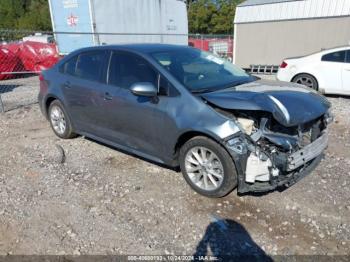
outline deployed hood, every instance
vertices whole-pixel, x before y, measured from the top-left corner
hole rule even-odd
[[[263,111],[272,113],[273,117],[281,124],[288,127],[306,123],[319,117],[326,113],[330,107],[330,103],[322,96],[312,90],[296,84],[284,82],[274,81],[259,80],[250,83],[214,92],[199,94],[202,98],[218,107],[225,109],[238,110],[242,110]]]

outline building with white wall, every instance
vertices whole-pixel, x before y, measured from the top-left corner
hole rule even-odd
[[[248,0],[237,6],[234,24],[234,62],[244,68],[248,68],[252,65],[279,65],[283,59],[289,57],[302,56],[325,49],[339,46],[350,45],[350,0]]]

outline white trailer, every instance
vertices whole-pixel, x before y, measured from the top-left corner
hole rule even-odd
[[[65,54],[82,47],[106,44],[141,43],[166,43],[184,45],[188,45],[188,22],[186,5],[184,1],[180,0],[71,0],[49,0],[52,24],[58,48],[60,53]]]

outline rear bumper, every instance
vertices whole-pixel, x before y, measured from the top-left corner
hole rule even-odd
[[[47,114],[44,101],[43,95],[40,93],[39,92],[38,98],[38,102],[40,109],[42,113],[45,117],[46,118],[47,118]]]
[[[292,78],[292,72],[291,74],[290,70],[286,69],[281,69],[281,67],[278,71],[276,76],[277,80],[281,81],[290,82],[291,82]]]

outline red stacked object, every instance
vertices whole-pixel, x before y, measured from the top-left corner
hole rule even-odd
[[[6,73],[10,72],[14,72],[19,68],[17,67],[21,67],[21,63],[20,60],[17,55],[10,50],[3,46],[0,46],[0,80],[2,80],[10,78],[14,75],[10,74],[6,74]]]
[[[51,67],[59,61],[60,57],[56,48],[56,44],[39,43],[41,42],[24,41],[26,42],[15,43],[0,45],[0,80],[10,77],[10,74],[1,74],[1,72],[34,72],[38,73]]]

